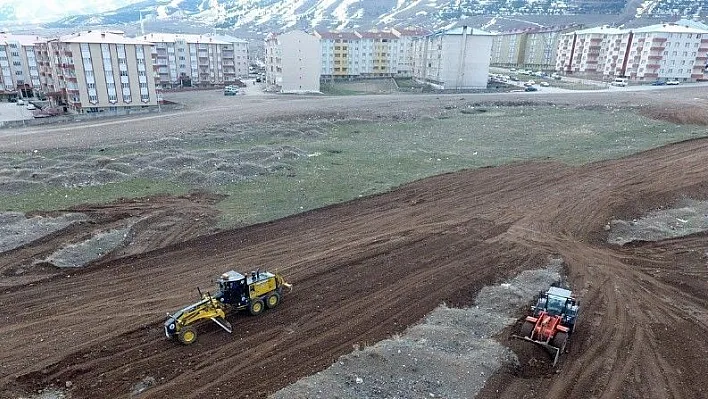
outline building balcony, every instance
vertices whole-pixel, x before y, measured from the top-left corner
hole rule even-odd
[[[663,51],[665,48],[665,46],[651,46],[650,49],[650,51]]]
[[[667,41],[667,38],[656,37],[652,39],[654,40],[652,41],[657,42],[662,42],[662,43]]]
[[[648,59],[653,60],[659,60],[663,58],[663,56],[661,55],[650,55],[649,54]]]
[[[660,65],[658,64],[647,64],[646,66],[647,68],[656,69],[660,67]]]

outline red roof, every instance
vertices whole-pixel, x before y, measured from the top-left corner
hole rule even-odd
[[[355,32],[360,38],[365,39],[397,39],[398,37],[392,33],[390,32]]]
[[[319,31],[315,34],[322,39],[329,39],[334,40],[339,39],[352,40],[356,40],[360,38],[353,32],[331,32],[327,31],[319,32]]]

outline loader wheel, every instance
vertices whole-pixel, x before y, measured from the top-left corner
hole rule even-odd
[[[249,307],[250,314],[255,316],[261,314],[264,308],[264,305],[262,300],[259,299],[257,300],[252,301]]]
[[[531,322],[527,321],[522,325],[520,332],[521,337],[530,337],[535,326],[535,324]]]
[[[186,327],[182,329],[181,329],[178,335],[178,338],[180,342],[186,345],[188,345],[196,341],[197,335],[196,331],[194,328],[190,327]]]
[[[280,295],[276,292],[269,295],[266,299],[266,307],[269,309],[275,308],[280,302]]]
[[[553,339],[552,339],[550,344],[555,347],[560,349],[561,354],[564,350],[567,342],[568,334],[564,332],[557,332]]]

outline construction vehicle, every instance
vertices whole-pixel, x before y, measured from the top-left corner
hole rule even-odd
[[[204,294],[199,291],[201,300],[178,311],[173,314],[168,314],[168,318],[164,324],[165,333],[168,339],[177,338],[181,343],[189,345],[197,340],[197,325],[204,321],[210,320],[229,333],[234,330],[226,318],[229,313],[247,309],[251,315],[260,315],[266,308],[271,309],[279,305],[281,301],[284,287],[292,290],[292,285],[287,283],[281,275],[257,270],[248,275],[244,275],[235,271],[229,271],[221,275],[217,280],[218,286],[217,292],[213,295],[208,292]]]
[[[559,355],[564,352],[569,338],[575,329],[579,308],[579,303],[573,296],[570,290],[557,287],[550,287],[546,293],[540,293],[535,306],[531,307],[532,315],[526,317],[519,334],[512,337],[523,339],[544,347],[553,357],[553,368],[557,364]]]

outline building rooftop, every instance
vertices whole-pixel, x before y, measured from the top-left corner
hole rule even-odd
[[[688,26],[676,24],[658,24],[630,30],[633,32],[636,33],[660,33],[664,32],[671,33],[690,33],[707,34],[708,30],[695,27]]]
[[[568,34],[608,34],[623,34],[629,32],[629,30],[604,26],[596,27],[584,29],[579,30],[567,33]]]
[[[683,25],[678,23],[667,23],[663,24],[656,24],[634,29],[624,29],[608,27],[597,27],[585,29],[567,33],[571,35],[574,34],[627,34],[631,32],[636,33],[689,33],[708,34],[708,29],[701,28],[701,23]]]
[[[334,40],[336,39],[355,40],[359,39],[359,37],[356,33],[352,32],[341,32],[317,31],[315,35],[323,39],[329,39]]]
[[[36,43],[46,41],[47,39],[43,37],[35,35],[16,35],[4,33],[0,33],[0,44],[11,43],[17,43],[23,46],[32,46]]]
[[[71,43],[102,43],[121,44],[144,45],[150,45],[151,43],[134,38],[125,37],[123,32],[119,31],[86,31],[63,36],[61,36],[56,40],[60,42]]]
[[[365,39],[396,39],[399,37],[390,32],[373,32],[367,31],[363,32],[355,31],[357,32],[353,32],[360,38]]]
[[[206,35],[192,34],[155,33],[150,33],[139,37],[136,39],[147,41],[153,43],[174,43],[179,40],[182,40],[188,43],[203,43],[222,44],[243,43],[247,43],[247,41],[242,39],[226,35],[204,34]]]
[[[447,30],[435,32],[434,35],[461,35],[465,34],[479,36],[495,36],[496,34],[486,31],[466,26],[460,26]]]
[[[428,30],[423,28],[419,28],[415,27],[416,28],[394,28],[391,32],[400,37],[402,36],[419,37],[430,35],[432,32]]]
[[[577,29],[579,27],[576,25],[562,25],[560,26],[554,26],[532,27],[520,29],[514,29],[496,32],[497,35],[507,35],[524,33],[528,33],[532,34],[537,33],[563,32],[573,29]]]

